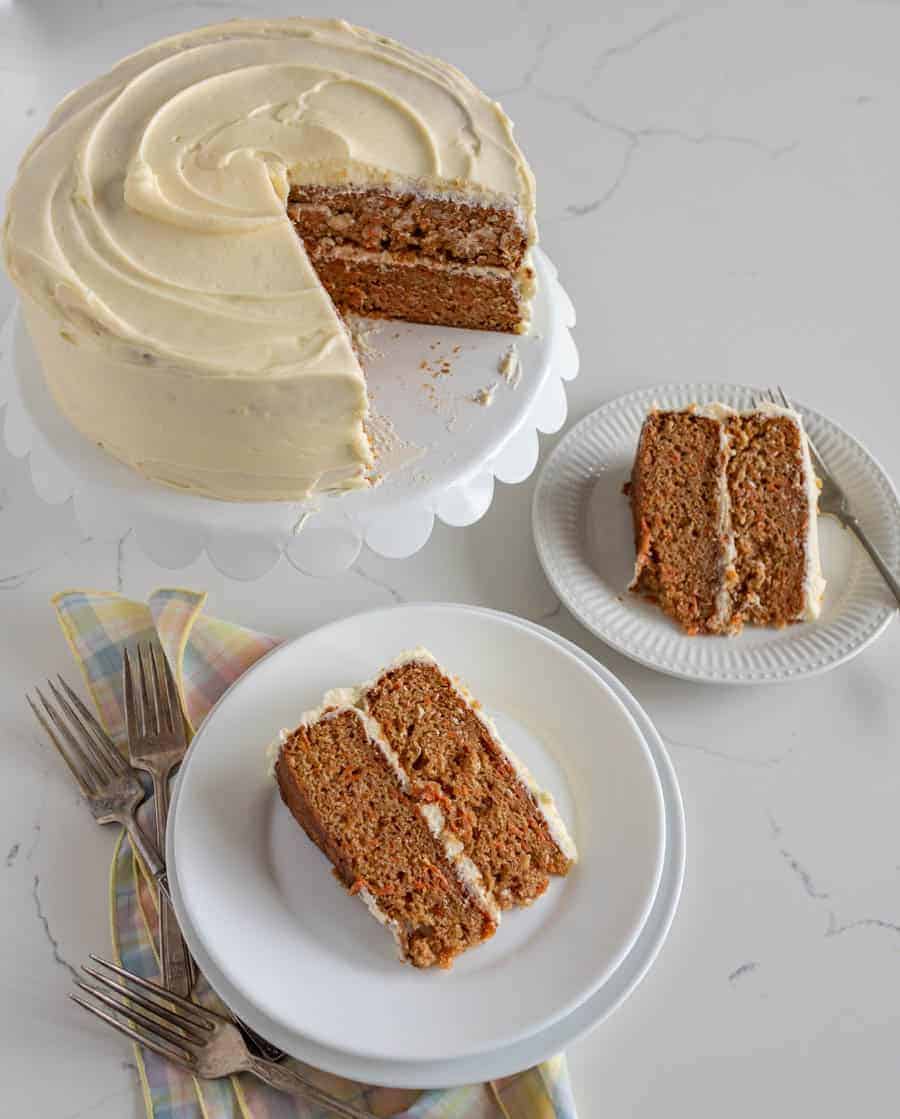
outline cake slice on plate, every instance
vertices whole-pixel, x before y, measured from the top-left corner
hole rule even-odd
[[[284,732],[274,771],[283,800],[306,833],[330,859],[340,880],[366,903],[373,915],[393,932],[401,957],[417,966],[450,966],[455,956],[495,933],[501,908],[530,904],[546,890],[552,875],[567,875],[578,855],[550,795],[540,790],[521,761],[507,748],[477,702],[423,648],[400,658],[368,685],[328,692],[321,707],[306,714],[294,732]]]
[[[676,411],[652,410],[644,422],[629,486],[637,555],[632,590],[657,604],[690,634],[736,634],[745,624],[781,626],[818,617],[825,585],[820,566],[817,526],[817,485],[800,414],[768,403],[741,413],[717,402]]]

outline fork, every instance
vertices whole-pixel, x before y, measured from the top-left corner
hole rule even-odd
[[[843,526],[852,531],[870,558],[900,605],[900,582],[890,569],[880,552],[868,537],[862,526],[850,509],[848,500],[843,489],[830,472],[807,432],[807,441],[815,469],[821,483],[818,503],[820,512],[835,516]],[[770,402],[795,411],[783,390],[779,386],[777,397],[773,390],[769,389],[767,395]]]
[[[215,1079],[236,1073],[249,1072],[274,1088],[305,1097],[347,1119],[375,1119],[371,1114],[330,1096],[300,1072],[252,1055],[236,1027],[226,1019],[159,986],[97,956],[91,955],[91,961],[125,982],[120,982],[95,968],[82,964],[82,969],[99,987],[76,979],[76,986],[102,1005],[117,1013],[120,1018],[72,992],[69,997],[80,1006],[141,1045],[178,1064],[202,1079]]]
[[[157,830],[160,846],[164,848],[168,801],[168,778],[172,770],[183,758],[187,744],[185,721],[179,693],[163,651],[150,644],[137,647],[137,670],[127,650],[123,654],[123,689],[129,752],[132,764],[147,771],[153,779]],[[197,970],[179,926],[171,901],[167,896],[159,907],[160,935],[160,957],[163,985],[166,989],[189,999],[194,985]],[[285,1058],[284,1052],[257,1033],[237,1016],[232,1014],[232,1019],[254,1053],[275,1062]]]
[[[44,711],[27,694],[26,698],[36,718],[74,777],[98,823],[118,823],[124,827],[133,845],[162,894],[168,898],[169,892],[165,865],[156,845],[142,830],[136,819],[136,809],[146,796],[137,775],[124,760],[115,744],[94,716],[62,677],[58,675],[59,689],[51,680],[46,681],[59,709],[36,686],[35,691]]]
[[[168,805],[168,786],[171,773],[183,758],[187,745],[183,715],[171,671],[162,650],[150,643],[137,646],[137,673],[139,698],[136,693],[131,657],[126,649],[123,654],[123,687],[129,754],[132,767],[143,770],[151,776],[153,785],[157,845],[164,852]],[[183,996],[190,996],[195,977],[191,958],[177,922],[171,902],[163,898],[159,906],[160,960],[162,980],[166,989]]]

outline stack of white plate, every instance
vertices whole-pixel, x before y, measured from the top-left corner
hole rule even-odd
[[[219,995],[258,1032],[306,1063],[368,1083],[410,1087],[445,1087],[512,1074],[562,1050],[610,1014],[644,977],[665,938],[677,905],[684,868],[684,822],[677,782],[661,740],[635,699],[607,670],[571,644],[531,623],[483,609],[430,604],[399,607],[345,619],[277,648],[228,691],[198,731],[183,767],[168,833],[168,859],[176,909],[191,950]],[[266,748],[283,726],[290,726],[330,688],[367,679],[401,651],[423,644],[473,688],[509,743],[553,795],[579,847],[579,864],[528,910],[506,912],[495,938],[461,957],[450,971],[418,970],[397,962],[392,939],[332,877],[329,864],[284,809],[267,766]]]

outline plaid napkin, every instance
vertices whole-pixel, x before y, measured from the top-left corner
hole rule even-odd
[[[169,659],[191,728],[196,728],[225,689],[258,659],[279,643],[276,639],[204,614],[205,594],[174,588],[155,591],[146,604],[112,593],[71,590],[59,593],[53,600],[61,627],[109,734],[122,748],[126,744],[121,688],[121,655],[124,645],[157,637]],[[563,1055],[521,1074],[492,1082],[441,1091],[413,1091],[366,1086],[303,1065],[303,1071],[332,1095],[367,1109],[377,1116],[432,1119],[577,1119]],[[274,1091],[247,1074],[216,1081],[203,1081],[151,1052],[135,1048],[148,1119],[327,1119],[327,1112],[303,1100]],[[149,979],[159,979],[157,901],[124,835],[117,844],[110,875],[111,928],[115,958],[126,968]],[[213,1008],[222,1006],[202,979],[197,997]]]

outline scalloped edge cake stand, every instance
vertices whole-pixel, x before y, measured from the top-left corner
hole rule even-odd
[[[495,479],[512,484],[529,478],[538,461],[538,432],[553,433],[562,428],[568,411],[564,383],[576,377],[580,360],[570,333],[576,315],[550,261],[539,249],[534,256],[539,285],[531,332],[518,337],[385,322],[375,326],[374,345],[388,341],[389,353],[375,356],[367,365],[376,414],[390,417],[395,466],[375,489],[304,503],[226,503],[182,493],[148,481],[89,443],[63,418],[49,395],[20,316],[15,309],[0,329],[0,403],[6,447],[15,458],[27,456],[35,494],[50,505],[71,501],[82,532],[96,539],[119,539],[132,531],[146,555],[161,566],[177,570],[190,564],[204,551],[220,573],[237,580],[253,580],[267,573],[284,554],[294,567],[308,575],[334,575],[352,566],[364,545],[385,558],[409,558],[428,542],[436,517],[448,526],[463,527],[478,521],[491,505]],[[523,374],[515,391],[498,372],[498,360],[512,343],[518,348]],[[485,388],[494,390],[490,408],[478,407],[472,397]]]

